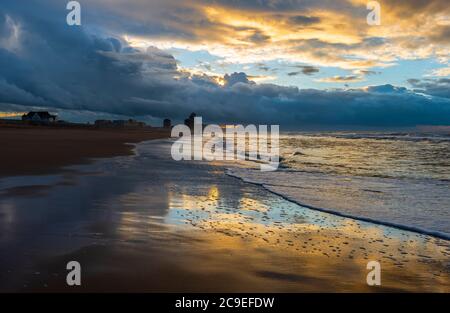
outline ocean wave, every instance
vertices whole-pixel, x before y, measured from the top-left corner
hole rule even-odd
[[[290,168],[307,171],[314,171],[332,174],[343,174],[356,176],[393,178],[404,179],[418,179],[427,178],[445,180],[450,179],[450,138],[442,135],[426,136],[422,134],[367,133],[322,133],[309,135],[302,133],[291,133],[280,138],[280,150],[282,154],[282,168]]]
[[[310,137],[326,137],[330,138],[351,139],[363,139],[403,141],[409,141],[418,142],[422,141],[439,142],[450,142],[450,134],[442,133],[435,133],[437,134],[429,133],[385,133],[387,132],[379,133],[363,133],[329,132],[324,133],[285,133],[283,138],[294,138],[299,136]]]
[[[234,177],[248,183],[260,186],[264,188],[270,192],[279,196],[286,200],[307,208],[343,217],[366,222],[395,228],[403,230],[431,236],[447,240],[450,240],[450,232],[434,229],[432,229],[418,225],[412,225],[407,223],[407,218],[405,218],[405,222],[393,221],[389,216],[384,219],[382,218],[377,218],[360,214],[356,214],[342,209],[332,209],[328,207],[312,205],[301,200],[297,197],[292,197],[286,192],[282,192],[273,187],[300,188],[304,193],[306,189],[297,186],[293,186],[288,183],[284,184],[271,184],[270,180],[264,181],[257,177],[252,178],[251,175],[244,175],[237,171],[247,171],[250,169],[245,169],[227,168],[226,173],[229,177]],[[361,191],[371,192],[376,194],[381,193],[380,190],[375,190],[361,187]]]

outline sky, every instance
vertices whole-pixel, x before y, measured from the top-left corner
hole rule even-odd
[[[381,0],[381,25],[368,25],[367,20],[367,1],[355,0],[81,0],[81,26],[69,26],[66,22],[66,0],[2,0],[0,4],[0,117],[33,109],[47,109],[68,120],[87,121],[103,118],[134,118],[158,125],[166,117],[180,122],[193,111],[211,123],[279,124],[281,128],[399,128],[420,125],[450,125],[450,7],[447,0]]]

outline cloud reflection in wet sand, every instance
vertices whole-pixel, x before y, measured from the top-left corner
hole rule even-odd
[[[8,254],[0,255],[0,263],[12,273],[1,273],[0,290],[10,290],[17,288],[26,291],[70,291],[65,284],[65,264],[71,260],[79,260],[83,267],[83,285],[80,291],[268,291],[450,291],[450,245],[448,241],[340,217],[308,209],[287,201],[258,187],[224,175],[222,168],[208,164],[174,162],[158,154],[154,144],[149,144],[148,148],[144,144],[135,159],[119,158],[84,167],[90,170],[86,175],[79,174],[71,185],[51,183],[51,191],[34,195],[0,199],[1,229],[1,251]],[[371,288],[366,285],[366,265],[371,259],[382,263],[382,288]]]
[[[204,196],[194,196],[181,193],[172,193],[170,200],[170,211],[165,222],[172,224],[184,224],[193,228],[189,232],[204,231],[197,236],[209,238],[205,241],[214,255],[226,252],[232,255],[244,255],[251,259],[256,269],[261,263],[273,267],[272,271],[259,269],[254,274],[278,280],[300,274],[304,278],[313,273],[306,281],[311,282],[321,272],[330,279],[328,289],[333,286],[347,290],[365,290],[366,263],[371,260],[381,261],[383,271],[383,287],[388,289],[448,291],[450,285],[448,265],[450,253],[448,242],[420,235],[343,218],[309,210],[275,197],[264,199],[255,199],[250,195],[241,198],[239,208],[228,207],[224,201],[220,201],[220,188],[213,186]],[[299,287],[306,282],[293,279],[289,282],[292,288],[314,289],[313,285]],[[282,261],[284,265],[274,264],[274,260]]]

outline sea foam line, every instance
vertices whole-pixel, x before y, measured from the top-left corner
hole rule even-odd
[[[353,215],[330,209],[317,207],[302,203],[297,200],[283,194],[275,191],[271,189],[267,184],[257,182],[244,178],[233,173],[231,168],[228,168],[225,173],[227,175],[241,180],[244,182],[262,187],[266,190],[288,201],[309,209],[318,211],[342,217],[384,226],[417,233],[434,237],[446,240],[450,240],[450,234],[444,233],[445,232],[434,231],[418,227],[401,224],[379,220],[366,217],[362,216]]]

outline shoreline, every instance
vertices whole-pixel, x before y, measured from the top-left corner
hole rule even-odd
[[[92,163],[97,159],[131,155],[135,154],[136,144],[149,140],[170,138],[170,131],[160,128],[140,130],[130,129],[60,128],[33,126],[25,126],[23,127],[0,127],[0,145],[8,148],[8,154],[0,155],[0,178],[34,175],[48,175],[63,172],[65,167]],[[224,174],[250,184],[257,185],[272,193],[285,199],[285,200],[310,209],[338,216],[412,232],[450,241],[450,234],[402,224],[388,222],[367,217],[349,214],[335,210],[306,204],[283,194],[270,189],[261,183],[249,181],[244,178],[234,174],[228,168]],[[24,148],[32,152],[34,160],[29,163],[29,155]],[[43,149],[37,146],[48,144]],[[64,139],[70,142],[64,143]]]
[[[335,210],[326,208],[322,208],[303,203],[284,194],[273,190],[269,188],[263,183],[255,182],[251,181],[239,176],[232,173],[228,170],[224,173],[229,176],[240,180],[246,183],[252,184],[263,188],[269,192],[281,197],[285,200],[310,209],[338,216],[355,220],[369,223],[377,225],[385,226],[415,233],[419,235],[423,235],[430,236],[440,239],[450,241],[450,235],[442,232],[429,230],[422,228],[395,223],[384,221],[362,216],[358,216],[349,214]]]
[[[9,258],[0,258],[0,263],[6,271],[0,272],[0,290],[26,292],[286,292],[416,292],[425,291],[446,292],[450,291],[450,274],[446,265],[450,252],[450,243],[431,237],[317,211],[299,205],[263,188],[226,175],[225,166],[208,164],[203,162],[175,162],[170,157],[170,146],[167,140],[155,140],[136,144],[136,157],[108,158],[80,167],[80,172],[58,175],[55,181],[41,182],[42,192],[0,198],[0,216],[13,217],[0,219],[1,227],[4,231],[0,247]],[[65,284],[65,264],[73,259],[81,262],[83,270],[83,285],[75,290]],[[382,287],[369,287],[366,283],[366,265],[371,259],[382,263]]]
[[[146,129],[91,129],[69,128],[52,128],[35,126],[18,128],[6,127],[0,127],[0,144],[7,153],[0,154],[0,178],[14,176],[43,175],[61,172],[67,166],[92,163],[92,159],[105,158],[120,156],[133,155],[134,144],[148,140],[170,138],[170,131],[162,128]]]

